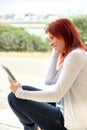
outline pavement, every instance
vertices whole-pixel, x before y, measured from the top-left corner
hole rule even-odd
[[[22,130],[23,128],[17,117],[15,115],[11,110],[10,108],[6,108],[4,109],[0,109],[0,130]]]
[[[46,89],[46,85],[45,87],[43,83],[44,76],[48,61],[44,59],[33,59],[25,58],[21,58],[13,57],[15,58],[9,57],[0,57],[0,64],[6,65],[13,73],[20,83],[23,84],[39,87],[38,88]],[[23,127],[16,116],[15,115],[10,108],[8,104],[7,97],[10,91],[8,79],[6,72],[1,68],[1,65],[0,67],[0,130],[23,130]]]

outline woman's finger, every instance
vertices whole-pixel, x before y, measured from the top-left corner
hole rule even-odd
[[[12,78],[8,76],[8,79],[11,84],[14,84],[15,82]]]

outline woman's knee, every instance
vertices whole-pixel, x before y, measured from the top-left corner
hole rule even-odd
[[[19,101],[17,100],[19,100],[12,91],[10,94],[9,92],[8,98],[8,102],[11,107],[14,106],[16,106],[16,103],[17,105]]]
[[[15,102],[16,100],[16,102],[20,99],[17,98],[13,92],[10,92],[8,96],[8,101],[10,105],[13,101]],[[32,90],[33,88],[29,86],[23,86],[21,87],[25,90]]]
[[[8,102],[10,102],[14,99],[12,98],[16,98],[15,97],[14,93],[10,92],[12,93],[9,93],[8,98]]]

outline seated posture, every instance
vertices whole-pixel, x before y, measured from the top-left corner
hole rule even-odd
[[[18,118],[23,125],[24,126],[24,130],[43,130],[41,129],[48,130],[87,130],[87,48],[82,41],[78,32],[75,26],[72,21],[66,18],[61,18],[59,19],[54,21],[50,23],[49,24],[46,30],[46,33],[49,38],[50,42],[50,46],[53,46],[51,58],[45,78],[45,82],[48,86],[52,85],[51,89],[45,90],[40,90],[36,87],[26,86],[22,85],[18,82],[15,83],[11,78],[9,78],[10,88],[12,92],[8,95],[8,101],[11,108]],[[62,113],[60,109],[56,103],[62,101],[60,100],[64,99],[64,112]]]

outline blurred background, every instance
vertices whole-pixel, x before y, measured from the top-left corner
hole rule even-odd
[[[31,52],[37,51],[41,52],[44,51],[48,51],[52,48],[50,48],[48,38],[46,37],[45,30],[47,26],[49,23],[50,22],[58,18],[63,17],[67,17],[71,19],[74,22],[78,29],[81,35],[81,37],[85,44],[87,43],[87,33],[86,35],[87,29],[87,7],[86,9],[87,1],[85,0],[41,0],[14,0],[16,1],[10,0],[4,0],[2,1],[0,0],[0,44],[0,51],[9,51],[24,52],[22,51]]]

